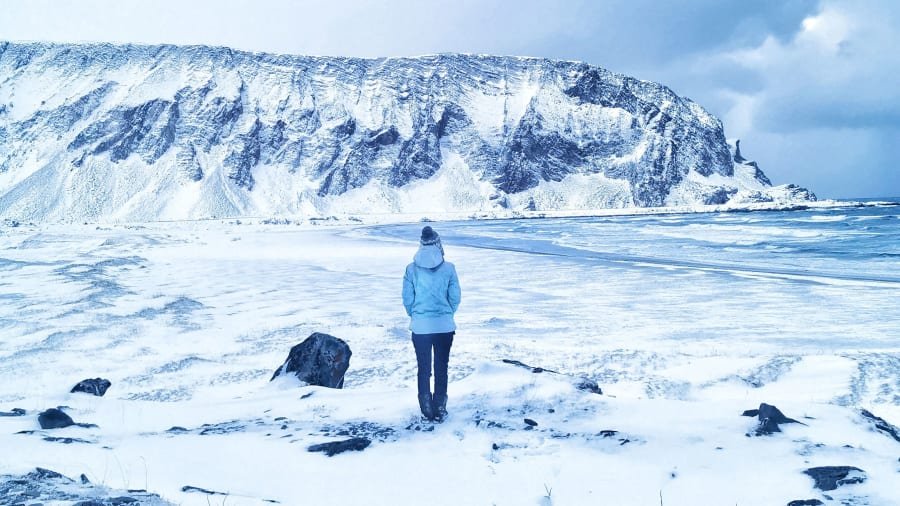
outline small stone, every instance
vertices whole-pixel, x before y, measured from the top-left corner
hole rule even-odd
[[[532,419],[526,418],[524,420],[524,423],[528,425],[533,427],[538,425],[538,423]]]

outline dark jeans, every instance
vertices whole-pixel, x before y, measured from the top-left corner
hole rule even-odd
[[[448,333],[422,334],[413,333],[412,337],[418,365],[418,395],[430,394],[430,379],[432,367],[432,349],[434,356],[434,397],[446,396],[447,392],[449,355],[455,332]]]

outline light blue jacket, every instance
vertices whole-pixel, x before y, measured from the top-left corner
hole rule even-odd
[[[410,330],[417,334],[445,333],[455,331],[456,327],[453,316],[461,302],[461,291],[455,267],[452,263],[444,261],[442,249],[437,245],[420,246],[414,258],[414,262],[407,266],[404,277],[402,297],[407,314],[411,317]]]

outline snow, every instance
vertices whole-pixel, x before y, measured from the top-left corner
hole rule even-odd
[[[882,506],[896,503],[897,442],[874,430],[858,413],[863,406],[896,425],[900,422],[897,284],[880,260],[831,259],[793,269],[774,261],[765,245],[835,245],[851,236],[863,246],[878,238],[852,235],[857,226],[871,226],[873,208],[801,212],[601,217],[433,223],[460,275],[463,297],[451,358],[449,420],[430,431],[418,430],[414,358],[399,294],[402,270],[414,253],[420,223],[369,226],[341,220],[330,226],[308,222],[266,225],[258,219],[106,225],[30,225],[0,229],[0,412],[24,407],[26,417],[0,417],[0,474],[23,474],[38,466],[120,489],[146,488],[177,504],[387,504],[500,504],[776,504],[822,496],[802,470],[819,465],[851,465],[866,470],[867,481],[829,492],[835,500]],[[304,386],[288,378],[268,382],[290,348],[316,330],[346,339],[354,352],[343,391]],[[312,444],[345,439],[337,433],[363,422],[388,430],[366,450],[329,457],[305,451]],[[773,436],[747,437],[757,420],[739,415],[765,401],[805,424],[787,424]],[[100,426],[40,431],[37,412],[63,404],[75,420]],[[114,383],[105,398],[66,393],[79,380],[100,375]],[[573,380],[583,375],[599,382],[604,396],[574,389]],[[572,375],[536,374],[500,360],[511,359]],[[228,493],[227,497],[181,492],[186,485]],[[44,442],[45,435],[76,437],[91,443]],[[857,273],[854,280],[831,276],[831,271]],[[799,225],[821,231],[813,235],[794,233]],[[186,427],[187,433],[166,432],[172,426]],[[539,424],[526,431],[525,417]],[[214,434],[199,434],[210,423]]]

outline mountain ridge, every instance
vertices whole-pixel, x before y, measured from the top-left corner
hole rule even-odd
[[[140,220],[347,212],[418,212],[624,207],[814,199],[811,193],[775,191],[758,167],[734,160],[720,121],[696,103],[659,84],[636,79],[585,63],[532,57],[444,54],[409,57],[363,58],[285,55],[206,46],[27,43],[0,42],[0,136],[0,217],[41,221],[116,219]]]

